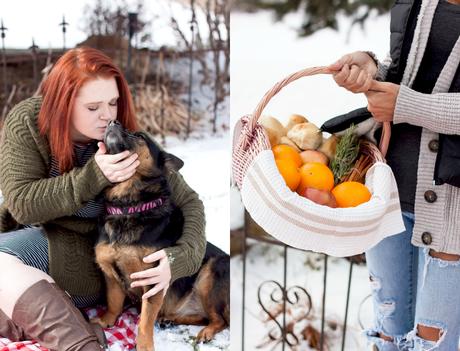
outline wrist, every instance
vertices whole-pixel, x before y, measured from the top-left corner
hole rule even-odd
[[[369,51],[363,51],[371,60],[368,61],[371,62],[375,65],[374,66],[375,70],[373,76],[373,78],[375,78],[377,74],[378,70],[379,62],[376,55],[373,52]]]

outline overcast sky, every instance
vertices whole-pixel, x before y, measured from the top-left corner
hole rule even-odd
[[[5,44],[7,48],[27,48],[31,46],[32,37],[40,48],[48,48],[51,44],[52,48],[60,48],[63,44],[62,30],[60,25],[63,14],[68,24],[66,36],[66,46],[71,47],[84,40],[86,36],[82,29],[84,25],[84,15],[83,10],[86,4],[93,4],[95,0],[42,0],[38,1],[32,0],[0,0],[0,17],[8,29],[6,33]],[[176,41],[175,37],[169,25],[171,13],[175,16],[183,29],[187,33],[190,11],[182,5],[170,0],[144,0],[146,10],[142,17],[152,21],[151,31],[155,46],[166,45],[174,45]],[[134,9],[135,0],[126,0],[126,3]],[[199,23],[205,24],[204,17],[198,14]]]

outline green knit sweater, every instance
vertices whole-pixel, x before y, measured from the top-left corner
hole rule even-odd
[[[95,263],[93,248],[97,233],[97,220],[77,217],[74,213],[111,184],[100,170],[93,157],[81,168],[76,167],[67,173],[50,179],[49,172],[51,163],[50,150],[47,140],[39,134],[37,120],[42,101],[40,97],[34,97],[23,101],[14,107],[5,120],[0,143],[0,185],[5,201],[0,207],[0,233],[14,229],[12,219],[21,224],[34,224],[41,225],[48,239],[49,253],[49,268],[50,274],[60,286],[71,294],[85,296],[100,293],[102,286],[102,276]],[[173,172],[169,177],[173,202],[182,210],[184,217],[184,228],[182,236],[174,246],[166,249],[171,267],[172,281],[182,277],[194,274],[199,268],[203,259],[206,245],[204,207],[198,196],[185,182],[179,173]]]

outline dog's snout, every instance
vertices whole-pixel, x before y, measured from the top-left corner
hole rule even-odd
[[[119,126],[120,124],[121,123],[116,120],[111,120],[108,124],[108,126],[116,125]]]

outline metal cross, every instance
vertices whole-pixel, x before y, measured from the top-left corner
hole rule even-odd
[[[62,22],[58,25],[62,26],[63,38],[63,51],[67,50],[66,49],[66,43],[65,39],[66,33],[66,26],[70,24],[65,21],[65,17],[63,14]]]
[[[34,39],[33,37],[32,40],[32,46],[28,48],[31,50],[33,59],[33,71],[34,81],[35,89],[38,85],[38,79],[37,60],[37,52],[38,46],[35,44]]]
[[[1,27],[0,27],[2,43],[2,67],[3,89],[4,95],[5,93],[5,99],[7,95],[7,86],[6,67],[6,53],[4,40],[5,38],[5,31],[9,28],[4,27],[3,20],[2,18],[1,21]]]

